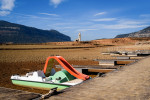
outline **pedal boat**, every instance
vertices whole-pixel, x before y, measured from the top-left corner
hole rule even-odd
[[[79,84],[89,79],[90,77],[87,75],[83,74],[79,72],[70,65],[63,57],[59,56],[51,56],[53,57],[48,57],[45,64],[44,70],[40,70],[27,73],[25,74],[27,75],[12,75],[11,78],[13,84],[22,86],[36,88],[40,89],[49,90],[57,87],[58,90],[60,90],[71,87],[72,86]],[[65,69],[57,72],[56,72],[53,66],[54,66],[54,62],[55,60]]]

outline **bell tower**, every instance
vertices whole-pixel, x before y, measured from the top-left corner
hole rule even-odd
[[[81,41],[81,33],[79,31],[78,37],[78,41]]]

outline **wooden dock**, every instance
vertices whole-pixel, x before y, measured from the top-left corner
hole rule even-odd
[[[142,59],[146,57],[144,56],[111,56],[114,57],[117,59]]]
[[[79,68],[88,69],[116,69],[121,67],[119,66],[110,66],[96,65],[72,65],[75,69]],[[55,65],[56,68],[63,68],[59,65]]]
[[[82,84],[72,87],[61,92],[63,92],[64,93],[60,93],[49,98],[48,100],[90,100],[149,100],[150,98],[150,57],[147,57],[143,59],[138,61],[138,62],[131,64],[125,67],[124,67],[118,71],[114,71],[110,73],[107,73],[106,76],[102,77],[98,77],[87,81]]]
[[[94,65],[72,65],[75,69],[84,74],[91,75],[89,73],[95,74],[94,73],[96,74],[101,73],[105,73],[113,71],[121,67],[122,66],[108,66]],[[56,65],[56,68],[60,68],[62,69],[64,68],[59,65]]]
[[[105,73],[110,72],[115,70],[117,69],[88,69],[88,72],[92,72]]]
[[[100,54],[106,55],[119,56],[120,55],[133,56],[149,56],[150,54],[150,50],[140,50],[136,51],[119,51],[107,52],[103,52]]]
[[[139,59],[94,59],[94,61],[99,61],[99,65],[104,65],[108,66],[109,65],[110,66],[123,65],[129,64],[138,60]]]

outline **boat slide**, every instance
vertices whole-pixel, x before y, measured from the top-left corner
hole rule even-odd
[[[63,68],[67,70],[70,74],[79,79],[86,80],[90,78],[88,75],[83,74],[79,72],[70,65],[63,57],[59,56],[51,56],[53,57],[48,57],[46,61],[44,69],[44,73],[46,73],[46,70],[48,65],[48,61],[51,59],[55,59]]]

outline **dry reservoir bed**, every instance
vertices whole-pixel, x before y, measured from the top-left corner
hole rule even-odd
[[[49,91],[35,89],[31,88],[26,88],[18,86],[16,86],[11,83],[10,76],[16,74],[24,74],[31,71],[43,69],[46,58],[51,55],[60,55],[64,57],[70,64],[79,65],[96,65],[99,63],[91,60],[96,59],[111,59],[113,58],[107,55],[102,55],[101,52],[111,51],[118,50],[131,50],[144,49],[149,50],[150,48],[150,46],[142,46],[144,47],[138,46],[124,46],[106,47],[102,47],[88,48],[90,47],[84,48],[73,48],[66,49],[62,48],[54,49],[44,49],[43,46],[42,47],[43,49],[23,50],[12,50],[12,48],[37,48],[37,46],[30,46],[26,45],[22,47],[18,47],[21,46],[23,45],[7,45],[3,46],[0,46],[0,48],[8,48],[5,50],[0,50],[0,72],[1,70],[0,77],[0,86],[10,88],[33,92],[45,94]],[[48,48],[53,48],[52,46],[48,46]],[[40,48],[40,45],[38,45],[38,48]]]

